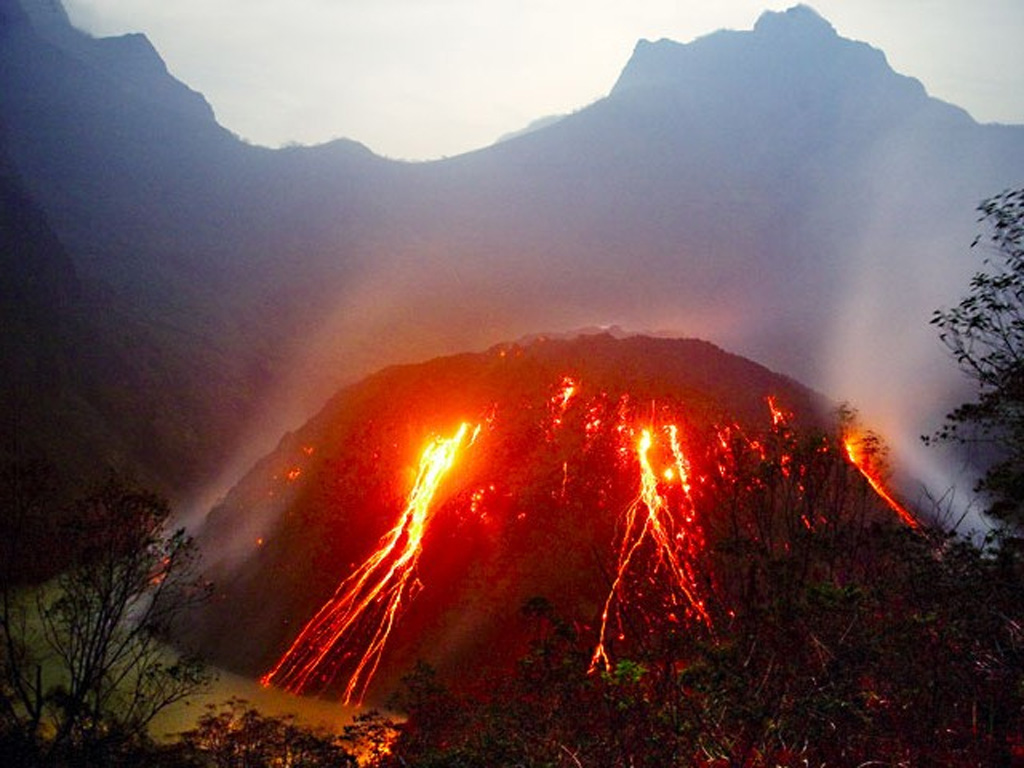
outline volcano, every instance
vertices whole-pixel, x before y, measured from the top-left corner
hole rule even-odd
[[[607,666],[650,633],[727,621],[729,574],[716,573],[712,553],[726,538],[782,546],[803,533],[836,526],[848,503],[868,504],[868,520],[915,525],[903,507],[873,491],[855,467],[854,437],[844,451],[824,398],[782,375],[702,341],[600,334],[499,345],[488,350],[389,368],[341,391],[304,427],[286,436],[211,513],[201,537],[216,595],[191,628],[206,654],[221,664],[298,693],[326,693],[349,701],[380,700],[421,659],[451,680],[465,680],[512,663],[529,641],[519,609],[540,597],[576,626],[593,648],[592,668]],[[741,517],[745,497],[771,487],[795,514]],[[862,490],[826,504],[811,497],[821,478],[841,477],[841,488]]]

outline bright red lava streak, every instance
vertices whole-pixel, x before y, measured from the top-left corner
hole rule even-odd
[[[432,516],[431,506],[441,481],[452,467],[458,452],[469,432],[469,425],[464,423],[452,438],[434,440],[421,454],[417,479],[398,522],[382,539],[378,549],[352,574],[340,584],[334,595],[306,625],[274,668],[260,679],[263,685],[275,685],[300,694],[314,681],[327,686],[338,671],[329,663],[334,651],[362,629],[370,628],[371,638],[351,674],[344,692],[344,702],[361,701],[378,667],[383,650],[403,604],[410,594],[426,528]]]
[[[860,443],[851,437],[846,437],[843,442],[848,457],[852,465],[859,471],[875,492],[897,515],[903,522],[911,528],[917,529],[920,525],[916,518],[890,494],[870,463],[869,458],[861,449]]]
[[[623,603],[622,589],[633,560],[646,541],[650,541],[656,552],[655,568],[663,567],[668,571],[672,586],[685,597],[689,613],[710,624],[710,618],[697,589],[692,563],[703,547],[703,539],[694,520],[690,491],[688,465],[678,443],[678,431],[674,424],[665,428],[673,460],[672,471],[666,471],[660,483],[649,456],[654,440],[651,429],[643,429],[637,443],[636,452],[640,475],[640,490],[637,497],[624,513],[616,572],[603,608],[598,642],[591,660],[591,672],[601,666],[608,670],[611,664],[606,645],[608,626],[614,602]],[[680,504],[673,506],[662,492],[661,486],[678,481],[684,495]]]

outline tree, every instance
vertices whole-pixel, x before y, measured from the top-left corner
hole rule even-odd
[[[176,657],[161,640],[173,620],[208,592],[195,573],[197,550],[183,530],[168,531],[169,506],[157,496],[111,478],[94,493],[74,504],[58,535],[73,543],[72,566],[47,584],[25,587],[4,579],[0,620],[0,679],[0,718],[6,751],[16,752],[21,763],[57,762],[69,755],[102,762],[106,753],[145,740],[146,727],[160,711],[206,686],[210,678],[197,658]]]
[[[331,766],[335,768],[354,768],[357,764],[355,759],[343,746],[339,737],[321,729],[309,728],[299,724],[294,715],[265,716],[243,699],[233,698],[221,705],[210,705],[195,727],[181,735],[179,758],[192,764],[217,768],[255,768],[265,766]]]
[[[989,227],[989,235],[976,238],[972,246],[987,244],[992,254],[983,261],[984,268],[971,279],[968,293],[955,308],[937,310],[930,321],[940,329],[940,337],[959,365],[974,381],[977,387],[976,399],[959,406],[947,416],[946,425],[935,435],[938,439],[987,446],[991,453],[991,462],[976,487],[990,499],[990,514],[1011,528],[1020,528],[1024,523],[1024,193],[1023,189],[1005,191],[979,205],[980,221]]]
[[[377,710],[370,709],[355,716],[352,723],[344,727],[342,741],[351,745],[360,756],[360,764],[364,766],[384,766],[391,753],[392,745],[399,734],[397,724],[389,717]]]

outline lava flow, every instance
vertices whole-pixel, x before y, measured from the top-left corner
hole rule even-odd
[[[361,700],[378,667],[383,650],[404,602],[415,584],[414,574],[421,551],[424,534],[432,516],[432,505],[440,483],[453,465],[457,454],[470,431],[470,425],[463,423],[452,438],[435,440],[422,452],[416,481],[398,522],[382,539],[378,548],[358,569],[340,584],[334,595],[306,625],[274,668],[260,679],[262,684],[279,686],[300,694],[314,681],[328,686],[338,672],[334,651],[353,635],[368,630],[371,638],[353,670],[344,691],[344,701]],[[469,442],[476,438],[478,426]]]
[[[674,465],[665,471],[661,483],[652,466],[649,453],[655,440],[650,429],[643,429],[635,449],[640,472],[640,493],[625,511],[615,576],[603,608],[598,642],[591,660],[591,672],[600,666],[610,669],[611,664],[606,645],[607,630],[613,603],[622,601],[622,589],[634,557],[648,538],[656,550],[656,565],[667,569],[673,588],[682,593],[688,606],[687,612],[710,624],[710,618],[699,595],[692,566],[704,543],[694,517],[690,489],[689,470],[678,441],[678,429],[674,424],[665,428]],[[681,503],[672,506],[660,487],[677,480],[683,492]]]
[[[649,416],[638,413],[638,397],[627,391],[588,390],[577,376],[561,376],[556,387],[536,402],[538,408],[502,409],[502,402],[491,403],[487,418],[490,457],[513,457],[521,466],[481,460],[477,465],[491,474],[471,496],[467,507],[476,519],[492,521],[508,542],[520,537],[528,509],[515,507],[519,486],[509,479],[539,460],[556,460],[546,476],[553,486],[541,498],[554,500],[560,509],[538,508],[558,515],[578,508],[590,515],[598,509],[618,510],[606,594],[596,596],[603,606],[589,670],[612,669],[612,637],[625,644],[627,615],[654,597],[669,622],[712,628],[710,600],[713,579],[707,568],[705,534],[714,537],[715,494],[746,477],[756,493],[763,468],[775,466],[795,493],[803,493],[806,471],[790,451],[790,413],[769,396],[770,432],[748,439],[739,423],[711,429],[683,413],[677,400],[651,401]],[[416,575],[427,529],[435,518],[438,490],[464,445],[471,445],[482,428],[463,424],[451,438],[434,440],[421,454],[417,478],[397,522],[358,569],[342,581],[331,598],[305,626],[263,681],[297,693],[330,688],[343,669],[348,678],[342,696],[346,703],[362,701],[381,663],[382,655],[403,610],[422,586]],[[918,528],[918,521],[884,488],[866,441],[844,438],[846,455],[877,495],[908,525]],[[516,515],[503,519],[500,504],[511,504]],[[803,514],[803,525],[810,529],[815,521]],[[504,499],[495,510],[488,509],[492,499]],[[536,411],[547,413],[542,422],[536,422]],[[534,435],[533,442],[520,439],[523,434]]]
[[[875,492],[897,515],[908,526],[915,529],[919,527],[919,522],[908,510],[895,499],[885,486],[871,460],[871,452],[864,450],[863,441],[847,436],[844,440],[844,447],[851,463],[862,475]]]

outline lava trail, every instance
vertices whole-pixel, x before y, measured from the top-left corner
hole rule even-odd
[[[877,470],[872,464],[870,452],[864,450],[863,441],[858,441],[851,437],[846,437],[843,442],[848,457],[851,463],[862,475],[875,492],[897,515],[905,524],[914,529],[919,528],[920,524],[913,514],[896,500],[885,486]]]
[[[627,508],[622,519],[622,532],[615,575],[603,608],[598,642],[591,660],[591,672],[601,666],[610,670],[611,664],[606,645],[609,622],[614,605],[625,603],[623,590],[634,560],[645,543],[650,540],[655,552],[655,568],[666,568],[671,586],[684,596],[688,613],[710,624],[710,619],[698,590],[692,564],[703,547],[703,538],[696,522],[690,493],[689,468],[678,441],[678,430],[675,425],[668,425],[664,431],[668,439],[673,464],[663,472],[660,482],[649,457],[655,439],[650,429],[643,429],[636,445],[636,454],[640,475],[640,489],[637,497]],[[674,481],[679,483],[683,493],[679,504],[672,505],[661,487]]]
[[[331,683],[338,670],[337,651],[369,634],[370,639],[354,667],[344,691],[344,702],[361,701],[377,669],[384,648],[404,602],[410,598],[415,582],[414,574],[422,549],[423,538],[432,515],[432,504],[440,484],[453,465],[459,451],[470,432],[470,425],[463,423],[453,437],[438,438],[426,447],[420,458],[417,478],[397,523],[381,540],[379,546],[359,568],[340,584],[334,595],[306,625],[273,669],[260,680],[265,685],[274,685],[299,694],[314,684],[324,688]],[[470,441],[480,430],[477,426]]]
[[[550,494],[564,504],[572,493],[575,467],[588,466],[591,451],[615,450],[610,469],[629,474],[601,479],[583,478],[588,488],[603,481],[618,494],[623,477],[636,492],[631,502],[619,495],[615,507],[620,510],[612,552],[615,563],[600,617],[600,627],[590,664],[591,671],[612,668],[610,637],[624,638],[624,612],[654,586],[670,620],[713,625],[705,600],[709,592],[698,565],[705,554],[705,532],[696,507],[707,508],[709,473],[719,473],[718,483],[740,482],[744,472],[753,472],[747,480],[756,491],[757,467],[776,461],[783,477],[798,472],[791,482],[796,492],[803,493],[801,470],[789,451],[789,414],[771,397],[767,398],[772,430],[762,438],[747,438],[738,424],[718,429],[714,440],[679,430],[680,413],[665,405],[645,419],[637,418],[632,394],[600,391],[589,397],[577,377],[562,376],[546,402],[546,421],[538,424],[560,461],[559,485]],[[452,437],[435,439],[422,451],[416,480],[395,526],[382,537],[376,550],[336,588],[334,595],[305,626],[262,682],[298,693],[329,688],[343,669],[348,676],[343,695],[345,703],[361,702],[377,670],[393,628],[420,585],[416,573],[426,531],[436,511],[438,490],[464,446],[471,445],[482,428],[463,423]],[[871,446],[848,436],[844,440],[846,455],[874,491],[907,525],[916,528],[919,522],[886,488],[872,459]],[[494,492],[495,484],[484,482],[471,498],[470,509],[482,517],[488,491]],[[484,423],[493,431],[498,405],[494,404]],[[488,471],[507,472],[511,467],[496,466]],[[686,454],[692,447],[694,465]]]

